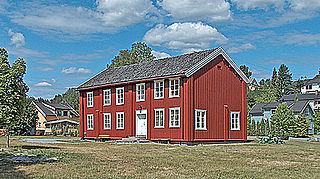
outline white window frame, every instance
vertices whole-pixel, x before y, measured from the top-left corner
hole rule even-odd
[[[111,129],[111,113],[104,113],[104,129]],[[108,119],[107,117],[108,115]]]
[[[207,130],[206,125],[207,127],[206,123],[207,119],[206,121],[207,115],[207,110],[195,109],[195,129],[198,130]],[[200,123],[200,127],[198,127],[198,119],[200,120],[199,123]],[[204,113],[204,118],[202,118],[202,113]],[[198,117],[198,113],[200,113],[199,119]],[[201,125],[203,122],[203,126]]]
[[[87,107],[93,107],[94,105],[94,96],[92,90],[91,92],[87,92]],[[91,99],[93,100],[88,100]],[[93,97],[90,97],[91,96]]]
[[[231,111],[230,114],[230,130],[240,130],[240,112]],[[237,118],[233,118],[233,114],[238,114],[238,118],[235,122],[234,120]],[[233,126],[232,123],[233,125],[233,121],[235,125],[234,124],[234,128]]]
[[[154,115],[154,119],[155,125],[154,123],[154,128],[164,128],[165,124],[165,108],[158,108],[153,110],[155,111]],[[158,120],[159,122],[157,123],[157,114],[160,114],[161,110],[162,112],[162,125],[159,124],[161,123],[160,120],[161,118],[160,117],[159,115],[159,120]]]
[[[125,116],[124,112],[116,112],[116,129],[124,129],[125,127]],[[120,120],[119,115],[123,115],[123,117],[122,121],[120,121],[121,119]],[[122,122],[122,126],[121,123],[120,122]]]
[[[140,84],[136,84],[136,100],[137,102],[144,101],[145,101],[145,83],[138,83]]]
[[[154,83],[154,99],[163,99],[164,97],[164,80],[155,80]],[[158,83],[159,85],[159,88],[155,87],[157,86]],[[162,84],[162,89],[161,91],[161,86],[160,84]],[[159,96],[156,95],[159,94]],[[161,94],[163,95],[160,95]]]
[[[169,127],[172,128],[180,127],[181,117],[180,111],[180,107],[175,107],[173,108],[169,108]],[[178,109],[178,120],[172,119],[171,115],[172,113],[172,111],[177,111]],[[175,121],[178,121],[178,125],[172,124],[171,124],[172,122],[175,123]]]
[[[108,106],[111,105],[111,89],[107,89],[103,90],[103,96],[104,102],[104,106]]]
[[[125,94],[124,87],[118,87],[120,88],[116,88],[116,105],[120,105],[124,104],[125,96]],[[120,91],[122,91],[122,96],[122,102],[119,102],[119,96],[120,94],[121,95],[120,93],[119,95],[119,90]]]
[[[87,114],[87,130],[94,130],[94,115],[92,114]]]
[[[180,95],[180,89],[179,91],[180,87],[180,78],[171,78],[173,79],[169,79],[169,98],[179,97]],[[172,85],[171,83],[172,81],[176,81],[177,79],[177,84],[175,82],[173,85],[174,89],[171,89]],[[172,94],[171,95],[172,91],[175,93],[176,90],[177,92],[179,94]],[[175,90],[176,85],[179,87],[176,89]]]

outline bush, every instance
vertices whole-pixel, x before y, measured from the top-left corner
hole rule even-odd
[[[264,138],[259,139],[258,143],[265,144],[283,144],[284,142],[280,139],[277,137],[273,137],[269,136]]]

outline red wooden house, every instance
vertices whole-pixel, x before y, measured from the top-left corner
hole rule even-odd
[[[101,72],[79,86],[80,96],[80,137],[97,139],[107,137],[111,139],[120,139],[129,136],[145,137],[150,140],[167,139],[174,141],[213,141],[246,140],[247,122],[247,103],[246,99],[248,79],[222,47],[215,49],[203,51],[136,64],[107,69]]]

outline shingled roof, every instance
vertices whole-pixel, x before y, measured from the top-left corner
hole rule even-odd
[[[155,78],[172,76],[185,75],[192,70],[196,70],[209,62],[204,60],[209,57],[212,57],[212,54],[217,55],[221,54],[228,57],[227,59],[229,62],[235,69],[243,79],[247,82],[249,81],[243,73],[239,68],[226,53],[220,46],[220,48],[190,53],[178,56],[159,59],[151,60],[151,61],[119,67],[111,68],[107,68],[79,86],[77,89],[89,88],[94,87],[111,84],[118,83],[149,79]]]
[[[297,98],[299,101],[302,100],[300,101],[305,100],[318,100],[320,99],[320,95],[312,94],[288,94],[290,95],[285,95],[280,98],[280,101],[295,101]]]
[[[249,114],[263,115],[263,111],[268,111],[272,109],[275,109],[282,103],[278,102],[274,102],[272,103],[259,103],[255,104],[251,110],[250,109]],[[310,102],[306,100],[304,101],[286,101],[287,105],[295,114],[297,113],[301,113],[309,103]]]

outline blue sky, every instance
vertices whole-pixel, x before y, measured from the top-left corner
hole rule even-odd
[[[295,79],[301,76],[313,77],[318,72],[320,65],[320,0],[178,0],[92,0],[82,1],[62,0],[58,2],[52,0],[24,1],[0,0],[0,46],[6,48],[11,62],[20,56],[27,61],[28,70],[25,80],[30,88],[29,95],[37,97],[52,98],[55,94],[64,93],[68,87],[75,87],[105,68],[106,66],[120,50],[130,48],[132,43],[140,41],[146,42],[153,50],[153,54],[158,58],[177,55],[194,51],[222,46],[239,66],[243,64],[247,65],[257,79],[269,78],[274,67],[279,67],[281,63],[287,64]]]

